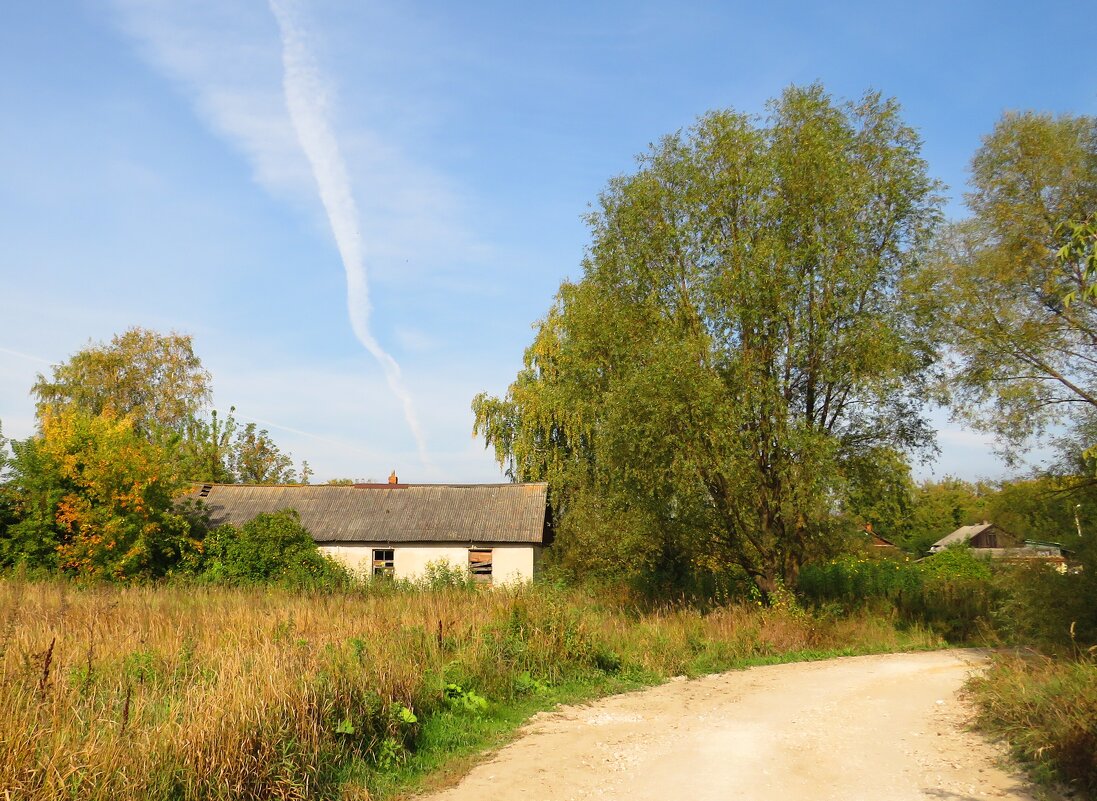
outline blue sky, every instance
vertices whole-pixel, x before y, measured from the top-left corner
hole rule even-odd
[[[190,333],[213,377],[217,406],[266,423],[280,445],[313,465],[318,477],[384,478],[393,467],[409,481],[493,481],[501,474],[471,430],[470,398],[479,391],[503,392],[562,278],[577,277],[587,234],[581,217],[610,177],[631,169],[636,153],[710,109],[725,107],[756,113],[788,84],[819,80],[838,98],[855,98],[871,87],[900,100],[906,119],[921,132],[931,172],[949,185],[949,215],[961,216],[967,162],[1005,109],[1097,114],[1097,78],[1086,3],[929,2],[882,10],[879,3],[384,3],[341,0],[258,2],[128,0],[12,3],[0,28],[0,416],[5,435],[23,437],[33,430],[33,406],[26,392],[37,374],[85,345],[136,325]],[[935,413],[942,455],[919,475],[999,476],[1004,472],[982,439]],[[343,256],[360,255],[372,311],[349,299]],[[395,389],[406,391],[425,446],[420,449]],[[377,352],[367,350],[352,320],[366,325]],[[399,362],[400,376],[385,375],[381,352]],[[287,40],[296,49],[296,72],[283,62]]]

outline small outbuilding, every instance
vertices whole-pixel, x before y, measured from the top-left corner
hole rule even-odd
[[[423,574],[430,563],[446,562],[452,567],[467,568],[477,582],[489,584],[531,580],[536,574],[543,548],[552,543],[552,526],[547,501],[547,483],[446,485],[426,484],[399,484],[394,475],[388,484],[322,485],[280,485],[276,486],[203,484],[190,496],[204,503],[213,525],[245,523],[258,515],[293,508],[321,551],[343,562],[352,570],[373,576],[415,579]]]

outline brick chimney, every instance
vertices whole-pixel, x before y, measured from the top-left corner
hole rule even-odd
[[[388,484],[395,485],[399,483],[399,479],[398,478],[395,470],[393,470],[388,478]]]

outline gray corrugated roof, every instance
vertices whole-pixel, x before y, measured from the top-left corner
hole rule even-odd
[[[545,531],[547,484],[462,485],[403,485],[393,488],[316,485],[285,486],[207,485],[197,488],[190,497],[202,497],[214,524],[229,523],[239,525],[260,514],[291,508],[298,512],[303,525],[317,542],[488,542],[543,543]]]
[[[994,523],[982,523],[980,524],[970,525],[961,527],[939,540],[931,546],[931,551],[945,548],[953,543],[966,542],[970,540],[986,529],[991,527]]]

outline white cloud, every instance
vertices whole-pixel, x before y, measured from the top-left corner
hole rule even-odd
[[[276,196],[319,213],[313,171],[301,147],[283,93],[282,41],[276,19],[264,4],[191,0],[185,4],[166,0],[113,0],[120,28],[129,35],[145,59],[175,84],[207,126],[246,157],[257,183]],[[316,104],[321,108],[333,137],[338,139],[347,174],[359,205],[359,220],[371,273],[390,286],[408,286],[434,274],[481,264],[495,252],[474,234],[467,213],[472,201],[454,181],[403,147],[396,131],[385,131],[385,119],[341,127],[354,115],[339,106],[336,86],[328,77],[310,82]],[[307,47],[316,47],[319,32],[309,29]],[[315,59],[308,57],[310,70],[318,75]],[[304,36],[301,24],[295,23],[299,36]],[[284,11],[292,12],[292,6],[279,5]],[[391,89],[378,87],[378,95]]]
[[[425,353],[435,350],[440,345],[434,337],[417,328],[402,325],[395,328],[395,336],[400,347],[406,351]]]
[[[190,100],[202,121],[246,156],[257,183],[272,194],[318,213],[318,194],[346,270],[348,310],[355,336],[381,364],[391,390],[400,398],[404,416],[418,444],[422,461],[428,463],[424,434],[400,369],[372,331],[369,287],[365,267],[391,287],[415,286],[440,272],[461,269],[484,258],[489,249],[478,243],[461,217],[464,204],[455,186],[444,176],[414,158],[377,126],[339,131],[335,86],[320,70],[314,54],[315,31],[305,29],[293,3],[272,0],[270,7],[196,0],[183,5],[163,0],[114,0],[120,26],[136,43],[142,55]],[[404,342],[426,346],[426,340],[403,337]]]
[[[400,401],[404,417],[415,439],[423,466],[429,468],[430,464],[425,437],[398,363],[382,346],[373,333],[370,319],[372,311],[358,211],[342,154],[329,122],[327,82],[315,63],[307,37],[292,3],[271,0],[270,7],[278,21],[282,40],[283,86],[286,104],[298,141],[308,160],[345,269],[347,286],[347,307],[352,327],[358,340],[382,367],[390,390]]]
[[[181,4],[167,0],[114,0],[120,26],[134,40],[142,56],[159,71],[166,75],[191,102],[200,117],[212,130],[238,148],[251,164],[256,181],[269,191],[283,197],[311,197],[312,174],[299,146],[280,91],[281,59],[277,27],[264,6],[196,0]]]

